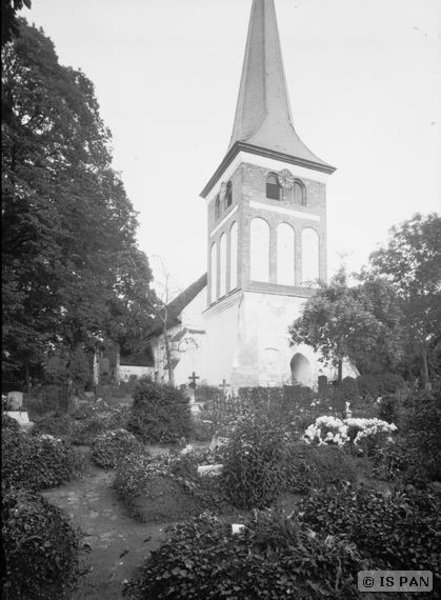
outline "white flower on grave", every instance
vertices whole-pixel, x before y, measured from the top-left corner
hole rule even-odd
[[[53,436],[49,434],[42,434],[39,436],[41,440],[45,440],[51,443],[56,443],[61,442],[63,441],[59,438],[56,438]]]

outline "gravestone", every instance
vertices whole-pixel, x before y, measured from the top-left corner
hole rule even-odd
[[[326,399],[328,394],[328,380],[326,376],[321,374],[318,378],[318,395],[320,399]]]
[[[219,476],[221,473],[223,468],[223,464],[219,463],[220,464],[206,465],[202,465],[198,466],[197,471],[198,475],[201,476]]]
[[[19,391],[12,391],[8,393],[7,402],[10,411],[20,411],[23,407],[23,392]]]
[[[28,412],[22,410],[20,411],[6,411],[5,415],[6,414],[18,422],[22,431],[29,432],[32,428],[34,424],[33,422],[29,420]]]

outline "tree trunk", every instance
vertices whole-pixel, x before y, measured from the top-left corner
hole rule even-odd
[[[171,359],[171,354],[170,345],[167,333],[165,328],[164,333],[164,342],[166,358],[169,381],[170,385],[174,385],[174,376],[173,367]]]
[[[423,344],[421,347],[421,357],[422,363],[421,372],[423,389],[427,391],[431,390],[431,386],[429,378],[429,371],[428,366],[427,349]]]
[[[339,359],[338,362],[338,385],[340,385],[342,381],[343,363],[343,359]]]

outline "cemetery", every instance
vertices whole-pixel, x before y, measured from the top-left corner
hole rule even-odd
[[[441,584],[439,531],[441,492],[439,387],[427,392],[412,388],[396,375],[376,379],[346,379],[336,388],[329,384],[318,392],[298,385],[284,388],[244,388],[234,397],[226,392],[224,384],[210,390],[201,386],[199,412],[191,411],[191,403],[198,399],[198,385],[190,379],[191,393],[141,377],[129,403],[100,399],[62,413],[30,414],[31,419],[17,418],[18,411],[2,411],[3,534],[6,553],[6,598],[250,598],[286,598],[357,598],[356,575],[360,569],[404,569],[410,564],[434,573],[435,591]],[[44,518],[60,523],[58,530],[45,526]],[[13,549],[20,535],[21,553]],[[30,577],[20,574],[25,563]]]
[[[337,86],[334,53],[323,57],[323,44],[333,30],[324,17],[325,28],[316,42],[316,13],[298,48],[308,79],[294,79],[309,108],[316,113],[319,140],[331,139],[357,169],[355,182],[346,186],[346,206],[328,181],[337,169],[312,152],[294,128],[274,0],[253,0],[233,129],[224,157],[199,195],[206,205],[206,248],[196,242],[201,229],[190,211],[186,175],[200,177],[229,75],[227,45],[235,38],[232,26],[239,3],[210,3],[227,25],[210,24],[187,12],[190,4],[176,1],[166,15],[166,31],[175,35],[157,53],[157,30],[137,14],[145,10],[155,27],[164,2],[106,3],[106,28],[112,14],[118,16],[114,33],[105,33],[105,63],[112,64],[111,100],[117,103],[129,145],[120,153],[136,165],[142,200],[148,207],[143,224],[179,256],[182,270],[194,257],[206,256],[206,272],[188,287],[173,291],[167,269],[163,286],[139,242],[139,212],[127,196],[121,170],[114,169],[111,134],[98,111],[102,99],[82,69],[64,66],[42,27],[31,26],[17,12],[31,8],[31,0],[2,0],[2,600],[408,600],[441,597],[441,217],[418,213],[390,230],[389,242],[369,255],[369,265],[352,274],[343,261],[328,281],[328,211],[341,230],[330,230],[345,241],[386,222],[386,208],[410,194],[411,206],[432,207],[424,186],[435,169],[429,168],[427,146],[410,143],[401,121],[417,124],[412,95],[400,94],[400,109],[407,103],[412,118],[400,118],[389,135],[368,125],[364,135],[352,133],[365,121],[379,127],[378,115],[391,107],[361,103],[370,94],[373,79],[390,82],[390,74],[369,78],[369,94],[361,86],[349,107],[339,98],[350,81],[346,74]],[[430,572],[432,590],[368,593],[360,590],[360,571]],[[219,45],[222,73],[209,87],[212,65],[191,60],[178,44],[196,45],[195,26],[211,53]],[[99,56],[103,11],[97,23],[84,3],[73,3],[69,24],[79,51],[88,29],[74,27],[76,10],[88,24]],[[175,80],[163,65],[164,55],[182,56],[181,79],[169,93],[163,84]],[[419,147],[411,159],[425,157],[419,176],[399,149]],[[178,127],[173,121],[190,87],[193,115],[185,111]],[[112,63],[108,46],[121,56],[122,76],[115,87]],[[374,42],[382,21],[368,2]],[[137,96],[135,79],[148,82],[147,94]],[[349,138],[338,122],[360,113],[359,122],[348,120]],[[403,59],[406,87],[412,62]],[[196,121],[180,141],[180,126]],[[160,97],[161,110],[153,110],[148,101]],[[378,98],[389,97],[382,86],[373,89]],[[147,60],[153,54],[160,78]],[[199,65],[197,74],[187,72],[194,61]],[[414,179],[404,181],[403,164]]]

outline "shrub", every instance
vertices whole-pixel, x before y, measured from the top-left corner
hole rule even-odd
[[[441,391],[441,386],[430,392],[421,391],[413,394],[408,402],[408,410],[403,425],[403,438],[405,442],[408,454],[409,466],[407,470],[407,477],[416,481],[426,480],[441,481]]]
[[[406,401],[406,407],[402,413],[401,420],[402,424],[400,433],[394,445],[379,449],[374,453],[375,471],[377,477],[387,480],[402,480],[422,488],[432,481],[441,481],[441,438],[439,434],[441,430],[441,390],[435,388],[432,392],[418,391],[413,393]]]
[[[202,415],[201,418],[197,418],[193,420],[193,438],[197,441],[210,441],[216,432],[216,427],[214,422]]]
[[[14,419],[4,412],[2,412],[2,429],[8,429],[12,431],[19,432],[21,428],[20,429],[20,424]]]
[[[345,377],[340,383],[340,384],[330,389],[332,390],[330,399],[332,408],[333,408],[335,413],[344,416],[346,411],[346,403],[355,404],[359,397],[359,391],[357,381],[356,379],[349,377]]]
[[[141,522],[174,520],[191,511],[194,507],[177,479],[172,475],[170,467],[171,457],[164,455],[153,458],[146,454],[132,454],[124,458],[118,465],[113,485],[118,497],[125,507],[129,515]]]
[[[36,422],[32,430],[32,435],[48,434],[57,437],[61,435],[68,435],[72,428],[72,418],[68,415],[55,412],[46,414],[43,418]]]
[[[7,487],[13,486],[26,487],[36,490],[51,488],[78,477],[84,470],[84,457],[66,442],[48,435],[33,437],[21,432],[16,433],[5,429],[2,433],[2,480]]]
[[[146,378],[141,378],[134,393],[134,401],[127,428],[131,432],[138,435],[146,442],[166,443],[176,443],[182,438],[188,438],[192,431],[192,420],[188,397],[181,391],[170,385],[154,383]]]
[[[113,485],[117,495],[130,515],[139,521],[156,520],[163,521],[176,519],[185,516],[198,514],[209,506],[223,508],[227,505],[218,478],[199,478],[196,467],[200,464],[214,464],[220,461],[220,455],[207,449],[197,450],[187,453],[169,453],[151,457],[146,452],[127,456],[118,464]]]
[[[399,400],[396,396],[392,395],[387,395],[384,397],[382,397],[379,403],[379,410],[378,414],[379,418],[389,423],[393,423],[397,424],[400,420],[400,413],[401,413]]]
[[[60,509],[50,504],[39,495],[25,489],[11,489],[3,496],[2,511],[2,537],[4,554],[3,558],[4,562],[2,570],[3,600],[14,600],[18,598],[25,600],[34,600],[56,598],[68,598],[70,589],[77,583],[80,574],[79,563],[79,532],[73,528],[68,519]]]
[[[264,417],[251,416],[242,418],[238,423],[230,441],[225,450],[225,455],[222,479],[227,496],[234,506],[242,509],[261,508],[269,506],[278,499],[283,489],[284,466],[286,459],[286,447],[287,435],[276,423]]]
[[[127,455],[136,451],[141,452],[142,446],[132,434],[123,429],[106,432],[96,437],[92,443],[91,450],[92,448],[91,456],[93,461],[104,469],[111,469],[115,468],[118,462]]]
[[[121,428],[127,428],[128,410],[125,408],[108,408],[105,403],[96,403],[93,405],[87,405],[76,410],[72,415],[74,421],[72,426],[71,439],[72,443],[76,445],[91,445],[96,436],[105,432]]]
[[[185,598],[191,600],[206,598],[220,600],[224,598],[251,600],[294,597],[302,600],[326,597],[358,597],[354,575],[362,566],[354,545],[350,545],[338,536],[315,536],[297,520],[286,518],[272,511],[256,512],[252,516],[240,521],[246,526],[239,534],[232,534],[231,525],[208,513],[190,521],[179,524],[172,529],[171,536],[140,568],[124,590],[124,595],[133,598],[180,599]]]
[[[311,489],[346,482],[354,482],[356,478],[356,473],[347,455],[339,448],[335,446],[315,446],[301,442],[295,442],[287,444],[287,455],[284,482],[285,489],[291,493],[302,494],[308,493]]]
[[[394,444],[390,444],[384,447],[380,447],[375,450],[372,457],[374,465],[373,472],[377,479],[385,481],[394,481],[405,478],[405,474],[411,463],[411,457],[403,439],[399,437]]]
[[[361,397],[365,400],[376,400],[380,397],[402,393],[406,386],[403,378],[399,374],[385,373],[386,374],[369,375],[365,375],[358,378],[358,387]]]
[[[439,560],[441,519],[440,504],[435,497],[426,491],[422,493],[411,486],[393,491],[388,495],[362,487],[358,488],[348,485],[339,489],[320,490],[301,502],[298,509],[302,520],[321,535],[346,535],[350,541],[356,543],[361,555],[370,562],[370,568],[404,570],[409,568],[432,571],[439,584],[441,584],[441,567]]]

